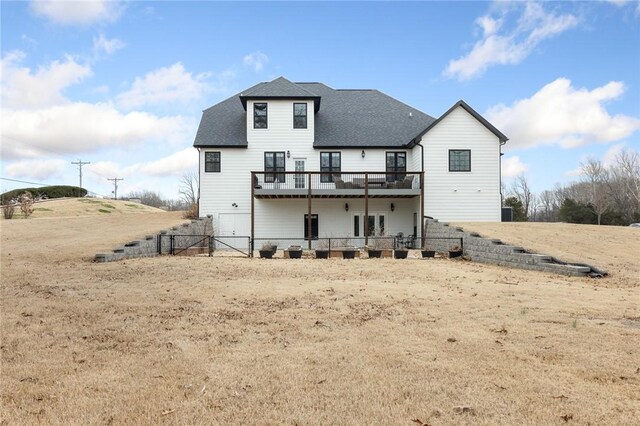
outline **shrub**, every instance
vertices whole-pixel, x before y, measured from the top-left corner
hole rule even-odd
[[[580,224],[597,224],[597,216],[592,207],[585,203],[577,202],[569,198],[567,198],[562,205],[559,212],[559,219],[564,222]]]
[[[58,186],[47,186],[39,188],[22,188],[9,191],[0,195],[0,201],[3,205],[18,197],[23,193],[28,192],[35,195],[35,198],[50,198],[48,199],[67,197],[83,197],[87,195],[87,190],[76,186],[56,185]]]
[[[2,207],[3,213],[3,217],[6,219],[12,219],[15,211],[15,205],[13,204],[8,204],[3,206]]]
[[[29,192],[25,192],[18,198],[18,202],[21,211],[24,217],[27,218],[33,213],[33,208],[34,200],[32,194]]]
[[[199,211],[198,204],[193,202],[183,214],[183,218],[188,219],[197,219],[199,216]]]

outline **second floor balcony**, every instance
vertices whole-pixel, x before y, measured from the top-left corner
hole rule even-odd
[[[423,172],[302,172],[289,171],[285,172],[273,172],[255,171],[251,173],[252,191],[254,198],[366,198],[411,198],[421,195],[424,184],[424,176]]]

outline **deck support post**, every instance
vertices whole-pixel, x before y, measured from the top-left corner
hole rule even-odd
[[[311,185],[312,181],[311,176],[311,172],[306,176],[308,176],[308,190],[307,194],[308,202],[308,216],[307,220],[308,236],[308,249],[311,250],[312,248],[312,198]]]
[[[365,243],[365,247],[368,246],[369,229],[368,200],[368,173],[365,173],[364,185],[365,207],[364,227]]]
[[[251,230],[250,242],[249,243],[250,257],[253,257],[254,247],[254,208],[255,198],[254,194],[255,182],[256,177],[255,172],[251,172],[251,211],[250,218],[251,222],[250,226]]]
[[[425,185],[424,178],[424,170],[420,174],[420,223],[421,241],[420,239],[421,249],[425,248],[424,247],[426,234],[424,225],[425,221],[424,216],[424,183]]]

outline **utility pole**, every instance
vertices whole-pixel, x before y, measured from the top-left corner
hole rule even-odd
[[[117,197],[118,181],[119,181],[125,180],[123,178],[119,178],[115,177],[117,178],[107,178],[107,180],[115,182],[114,183],[114,199],[116,199],[117,201]]]
[[[82,188],[82,167],[83,165],[92,164],[89,162],[82,162],[80,159],[76,162],[71,162],[71,164],[78,165],[79,173],[79,187]]]

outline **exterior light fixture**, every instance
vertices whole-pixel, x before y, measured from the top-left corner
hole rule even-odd
[[[365,152],[366,151],[362,150],[361,155],[362,158],[365,158]]]
[[[290,158],[291,155],[289,149],[287,152],[287,158]]]
[[[236,207],[238,207],[237,203],[233,202],[235,203],[232,203],[232,207],[238,208]]]
[[[347,203],[345,203],[345,211],[349,211],[349,204]]]
[[[390,209],[392,212],[395,210],[395,205],[392,203],[391,202]]]

